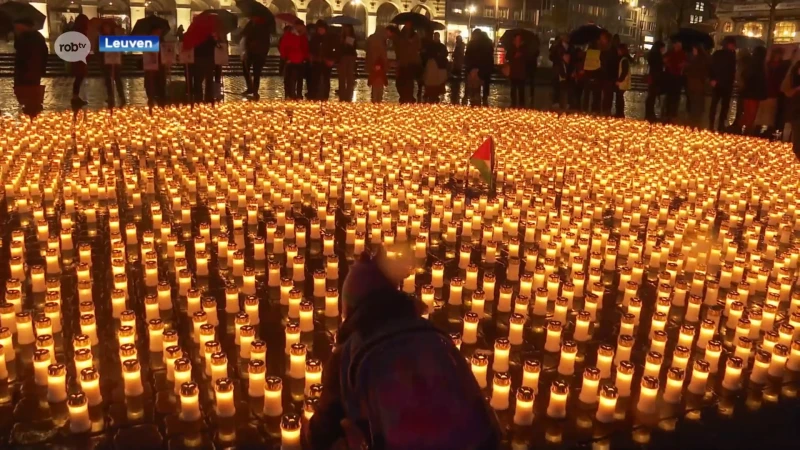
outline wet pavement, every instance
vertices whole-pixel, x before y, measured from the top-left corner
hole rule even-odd
[[[46,87],[44,103],[44,111],[57,111],[70,108],[72,78],[47,78],[42,81]],[[88,103],[89,108],[106,108],[106,93],[102,78],[87,78],[82,89],[82,96]],[[7,115],[19,114],[20,108],[13,93],[13,78],[0,78],[0,113]],[[128,105],[145,106],[147,101],[142,78],[123,78]],[[626,104],[626,117],[637,119],[644,119],[644,103],[647,92],[637,91],[630,91],[625,94]],[[223,82],[224,101],[241,101],[245,98],[241,94],[245,89],[244,77],[224,77]],[[262,78],[260,92],[261,99],[283,99],[283,79],[275,76]],[[509,107],[510,103],[509,85],[500,83],[491,85],[489,106]],[[545,85],[538,85],[535,91],[533,107],[537,109],[547,109],[551,107],[551,89]],[[442,98],[442,102],[461,104],[463,101],[464,83],[448,83],[446,94]],[[366,102],[370,101],[370,89],[366,79],[357,79],[353,101]],[[385,91],[384,100],[388,102],[397,102],[398,96],[392,79]],[[332,79],[331,99],[335,100],[338,81]],[[685,107],[681,104],[681,111],[685,114]],[[710,103],[710,98],[706,97],[706,104]],[[680,120],[685,121],[685,115]]]

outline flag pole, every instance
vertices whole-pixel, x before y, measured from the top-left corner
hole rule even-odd
[[[492,136],[490,136],[491,149],[490,154],[490,170],[491,172],[490,185],[492,199],[496,197],[496,192],[495,169],[495,145],[494,140]]]

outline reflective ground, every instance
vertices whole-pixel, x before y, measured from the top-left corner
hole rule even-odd
[[[62,110],[70,107],[72,78],[48,78],[43,80],[46,87],[44,109],[49,110]],[[85,81],[82,90],[82,97],[88,101],[88,108],[101,108],[106,106],[106,95],[102,78],[90,78]],[[13,92],[13,78],[0,78],[0,113],[8,115],[16,115],[20,109]],[[147,100],[142,79],[127,78],[123,80],[125,87],[128,104],[136,106],[145,105]],[[640,119],[644,118],[644,104],[646,93],[641,91],[628,91],[626,95],[626,117]],[[223,82],[224,101],[240,101],[244,99],[240,94],[245,90],[244,78],[240,77],[224,77]],[[262,99],[283,99],[283,79],[278,77],[265,77],[261,82],[260,95]],[[510,103],[509,88],[508,84],[493,84],[489,101],[490,106],[508,107]],[[536,86],[533,108],[546,109],[551,107],[551,89],[545,85]],[[463,102],[464,83],[450,83],[447,87],[447,92],[442,98],[443,102],[458,104]],[[370,101],[370,89],[366,79],[357,79],[354,100],[358,102]],[[385,90],[384,101],[397,102],[398,96],[392,79]],[[338,81],[334,79],[332,83],[331,98],[335,100]],[[682,105],[681,112],[686,109]],[[685,112],[681,119],[685,120]],[[707,105],[711,101],[707,98]]]

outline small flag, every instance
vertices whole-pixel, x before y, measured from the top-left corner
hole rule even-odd
[[[470,165],[476,168],[480,173],[481,179],[488,184],[491,185],[494,162],[494,143],[492,137],[489,137],[472,155],[470,158]]]

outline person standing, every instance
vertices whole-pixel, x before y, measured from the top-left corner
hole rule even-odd
[[[715,123],[718,123],[716,130],[722,132],[726,129],[729,110],[737,71],[736,42],[734,38],[728,37],[723,40],[722,48],[717,50],[713,53],[710,68],[710,84],[712,88],[712,97],[709,116],[709,127],[711,130],[715,129]],[[717,109],[719,105],[719,117],[717,122]]]
[[[554,41],[549,50],[549,58],[554,68],[559,66],[563,60],[563,54],[569,52],[569,36],[563,33],[559,38]],[[560,104],[560,89],[562,85],[556,70],[554,70],[552,76],[552,99],[551,104],[554,106]]]
[[[315,25],[315,33],[311,39],[309,45],[309,51],[311,62],[311,84],[309,87],[309,98],[314,100],[327,101],[330,96],[331,75],[333,66],[336,59],[336,53],[337,41],[328,32],[328,24],[323,20],[318,20]]]
[[[337,68],[339,84],[339,101],[352,102],[354,93],[356,76],[356,62],[357,58],[356,47],[356,38],[354,29],[352,25],[347,24],[342,26],[341,37],[337,51]]]
[[[610,35],[606,31],[602,32],[597,40],[591,43],[586,51],[584,62],[584,71],[586,79],[586,83],[585,94],[586,98],[585,105],[585,111],[597,114],[602,113],[602,99],[605,75],[604,73],[602,53],[610,44]]]
[[[214,103],[214,90],[215,60],[214,56],[217,43],[216,36],[212,35],[207,38],[203,43],[194,48],[194,65],[193,94],[194,101],[202,101],[210,103]]]
[[[522,34],[515,35],[511,46],[507,51],[506,55],[508,67],[508,76],[510,83],[511,106],[515,108],[524,108],[526,96],[526,83],[528,80],[529,49],[524,45]]]
[[[41,33],[33,29],[33,23],[30,19],[22,18],[13,23],[15,36],[14,43],[15,50],[14,67],[14,89],[18,101],[22,106],[25,113],[37,113],[42,110],[41,95],[41,79],[45,75],[48,55],[48,49],[44,38]]]
[[[564,113],[568,111],[568,105],[574,109],[574,107],[571,103],[573,102],[575,97],[571,97],[575,89],[574,86],[576,75],[571,60],[571,54],[568,52],[564,52],[562,56],[562,60],[556,67],[556,71],[559,81],[559,108],[560,112]]]
[[[683,49],[681,41],[675,41],[671,50],[666,53],[665,60],[666,107],[663,119],[664,123],[673,123],[677,118],[681,92],[684,82],[684,72],[686,65],[686,55]]]
[[[156,60],[155,67],[144,67],[144,82],[146,94],[150,106],[157,104],[163,106],[166,101],[166,80],[165,67],[161,62],[160,54],[155,54],[154,60]],[[163,30],[157,28],[152,31],[151,35],[157,37],[161,43],[163,36]]]
[[[494,55],[495,51],[493,42],[486,33],[481,31],[479,39],[481,43],[479,56],[481,68],[481,78],[483,82],[482,102],[484,106],[488,106],[488,101],[492,78],[495,71],[495,60]]]
[[[665,44],[661,41],[657,41],[653,45],[646,57],[649,69],[647,94],[645,102],[645,120],[655,123],[658,119],[655,112],[655,104],[657,100],[664,92],[664,82],[665,78],[664,69],[664,54]]]
[[[115,107],[114,87],[119,97],[120,106],[124,106],[126,102],[124,88],[121,76],[121,65],[104,61],[102,66],[104,82],[107,96],[107,103],[109,107]],[[100,35],[115,35],[115,24],[105,19],[101,24],[100,29]]]
[[[762,125],[767,127],[769,132],[783,129],[783,116],[782,112],[784,99],[781,89],[781,85],[788,71],[788,61],[784,61],[784,52],[782,47],[772,47],[766,69],[767,97],[759,106],[756,122],[756,125]]]
[[[601,48],[601,73],[600,71],[602,96],[601,113],[606,116],[611,116],[613,103],[619,75],[619,58],[618,54],[620,42],[619,35],[614,35],[610,42],[606,42]]]
[[[283,36],[280,43],[279,50],[281,57],[286,60],[286,64],[284,78],[284,84],[285,98],[288,100],[301,100],[305,63],[309,56],[309,43],[305,33],[305,25],[303,21],[298,19],[294,25],[294,31]]]
[[[388,33],[386,28],[379,28],[372,35],[368,37],[366,44],[365,67],[368,74],[368,83],[371,88],[371,100],[374,104],[382,102],[385,87],[388,83],[387,70],[388,72],[387,37]]]
[[[767,99],[766,72],[766,48],[763,46],[759,46],[754,49],[750,63],[745,69],[743,73],[743,85],[740,93],[740,97],[743,102],[743,112],[740,120],[737,124],[737,128],[741,127],[743,133],[749,133],[753,131],[760,103]]]
[[[80,92],[83,82],[88,72],[87,62],[77,61],[71,63],[72,74],[75,77],[72,88],[72,98],[71,103],[75,106],[83,106],[87,104],[80,96]],[[87,35],[88,31],[89,20],[87,16],[81,13],[77,16],[73,25],[72,30],[82,34]]]
[[[685,70],[689,118],[689,125],[696,128],[702,128],[703,116],[705,109],[705,96],[708,76],[710,68],[710,58],[702,45],[695,45],[692,50],[692,57],[688,62]]]
[[[618,73],[614,88],[615,106],[615,117],[621,118],[625,118],[625,102],[624,95],[631,87],[631,83],[630,56],[628,48],[626,44],[619,44],[618,47],[617,53],[619,61],[618,64]]]
[[[261,75],[270,47],[270,27],[262,17],[253,17],[245,27],[242,33],[245,44],[246,59],[245,68],[246,81],[250,81],[245,95],[250,95],[255,101],[260,98],[259,93]]]
[[[540,52],[540,41],[538,35],[534,34],[526,44],[528,52],[526,63],[527,67],[526,68],[527,84],[529,85],[530,99],[529,106],[533,108],[535,100],[535,85],[536,81],[535,79],[538,68]]]
[[[427,57],[423,79],[425,92],[424,99],[426,103],[439,103],[440,97],[444,92],[447,79],[448,52],[446,47],[440,40],[440,33],[433,33],[433,37],[427,41],[425,53]]]
[[[452,74],[455,79],[460,81],[462,79],[463,75],[465,52],[466,47],[464,43],[461,35],[457,35],[455,42],[455,45],[452,54]]]
[[[800,60],[792,65],[782,83],[782,91],[786,98],[786,119],[789,121],[793,151],[799,161],[800,159]]]
[[[394,48],[396,56],[396,85],[400,103],[415,103],[414,90],[414,84],[418,74],[421,69],[421,40],[417,33],[414,31],[411,23],[406,23],[403,29],[398,33],[390,33],[394,43]]]

